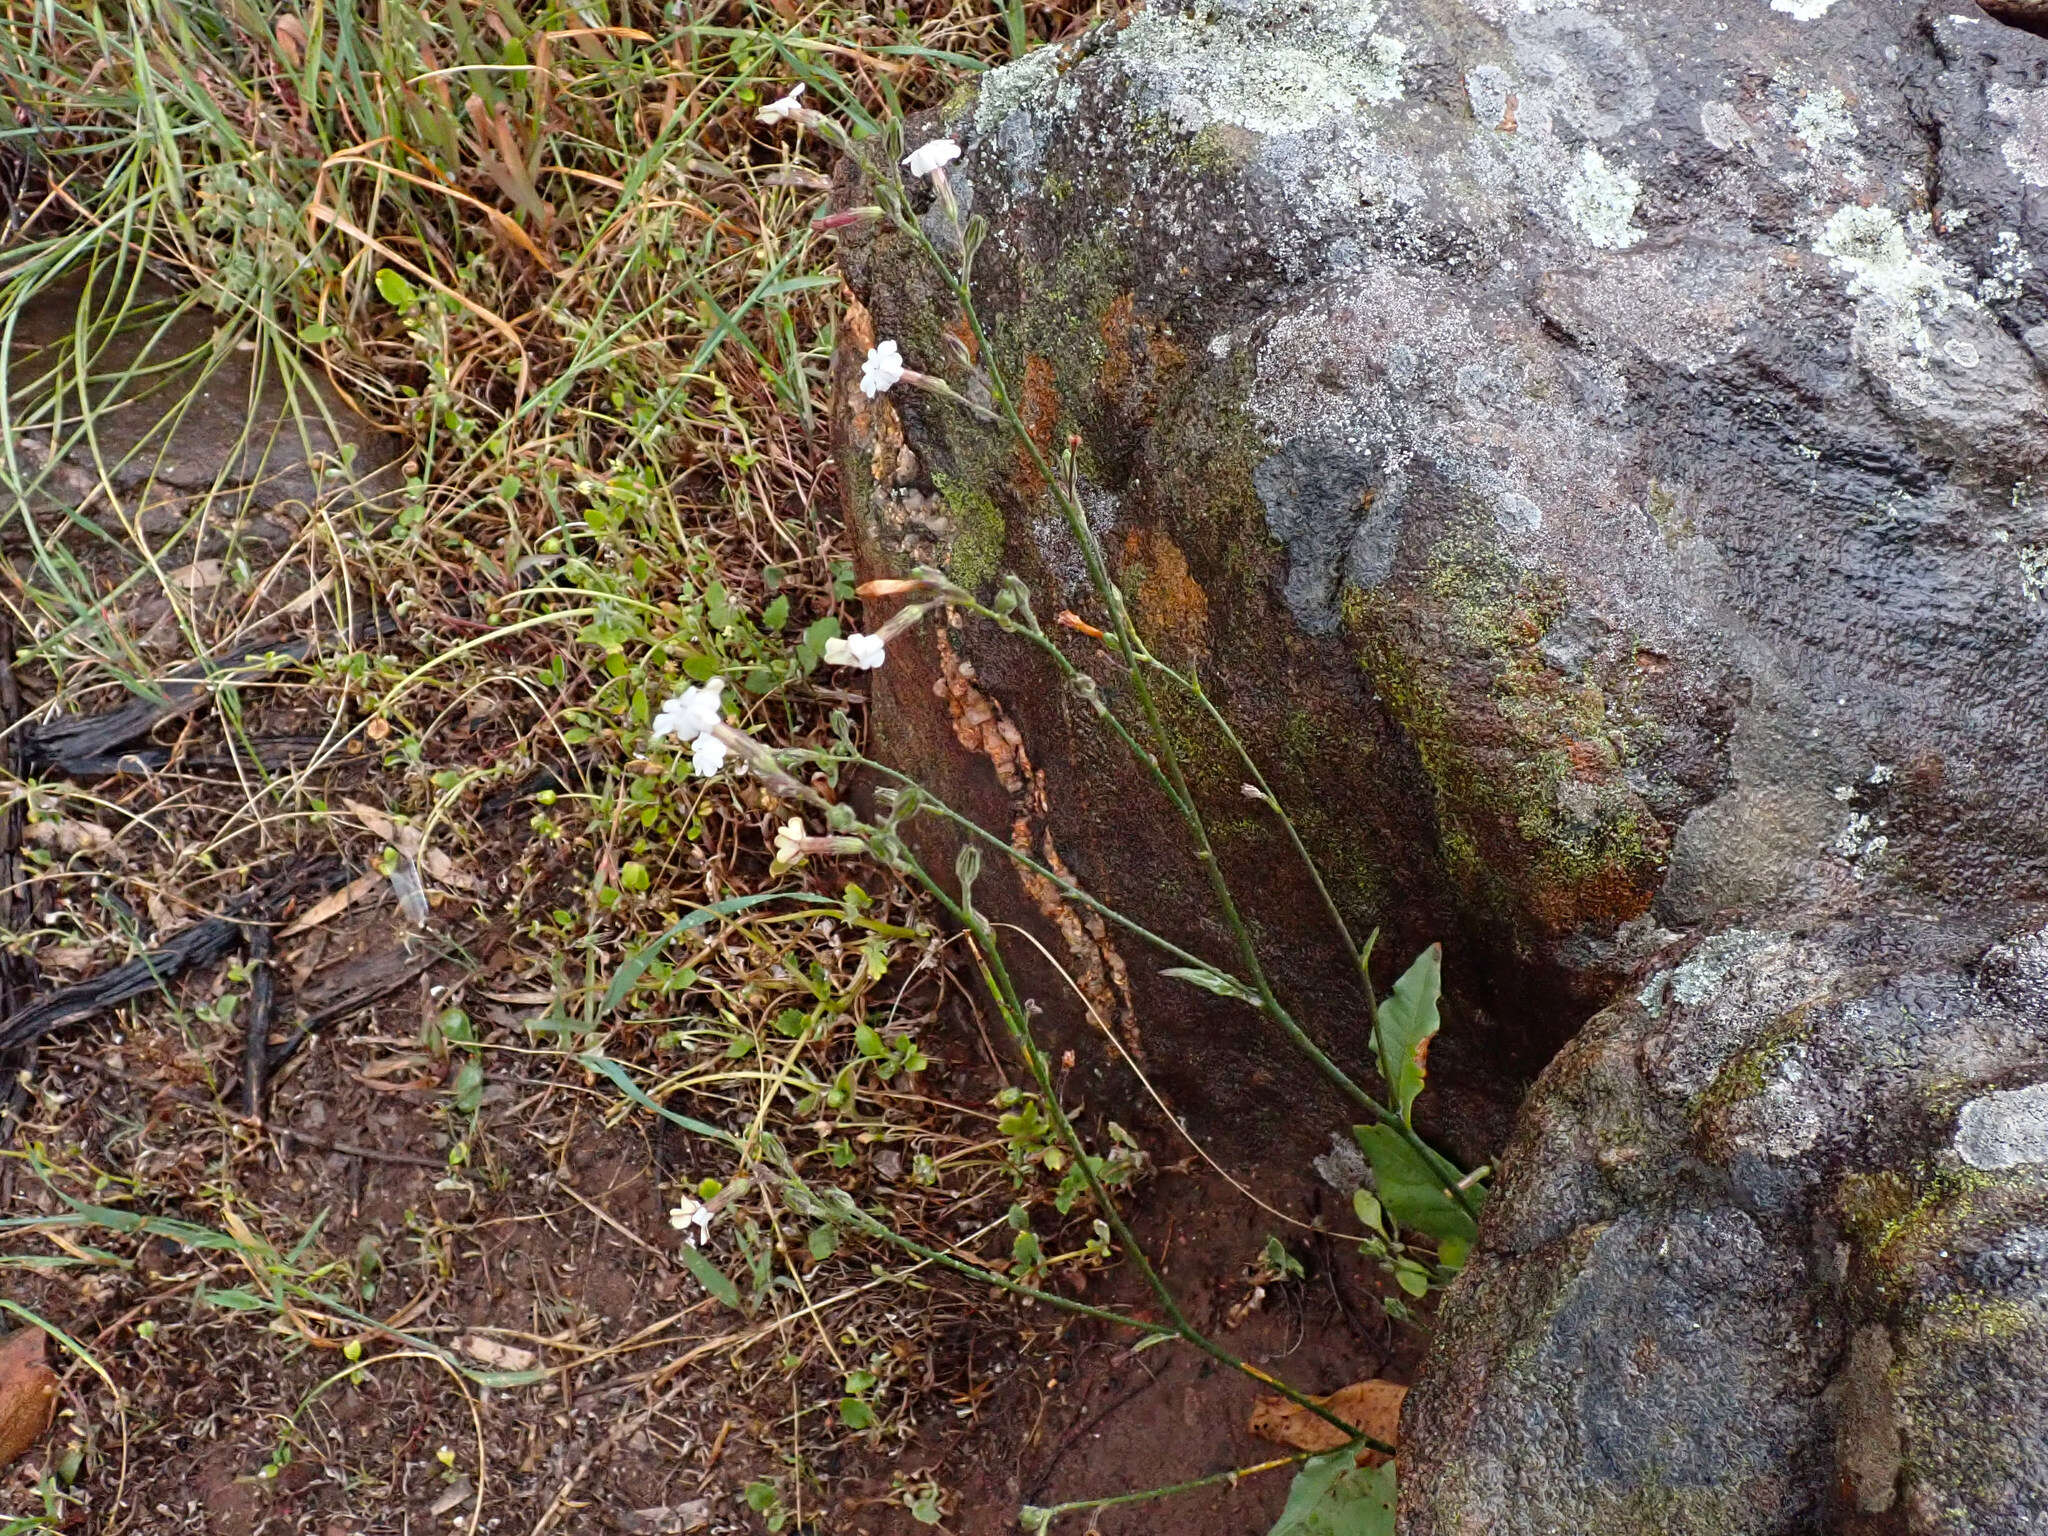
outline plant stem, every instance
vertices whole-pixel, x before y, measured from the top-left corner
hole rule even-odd
[[[1326,1407],[1223,1349],[1188,1320],[1097,1174],[1081,1138],[1060,1101],[1046,1058],[1033,1037],[1025,1008],[1001,958],[1000,949],[984,919],[969,904],[956,900],[918,863],[909,866],[915,878],[976,941],[978,963],[985,984],[1045,1100],[1048,1111],[1100,1211],[1165,1312],[1175,1333],[1225,1366],[1262,1382],[1290,1401],[1374,1449],[1394,1455],[1392,1448],[1361,1433]]]
[[[1302,1463],[1316,1453],[1298,1452],[1291,1455],[1178,1483],[1096,1499],[1072,1501],[1050,1506],[1029,1506],[1021,1521],[1028,1532],[1041,1533],[1049,1530],[1053,1521],[1065,1515],[1162,1499],[1225,1483],[1233,1485],[1243,1478]]]
[[[1261,1008],[1332,1083],[1381,1123],[1390,1127],[1434,1168],[1438,1156],[1403,1117],[1375,1100],[1320,1047],[1277,998],[1217,855],[1139,657],[1149,655],[1139,640],[1120,589],[1108,572],[1105,555],[1075,495],[1047,458],[1020,415],[972,296],[969,267],[953,270],[916,220],[904,215],[900,222],[937,270],[948,278],[974,340],[998,411],[1053,495],[1082,554],[1091,583],[1104,602],[1119,648],[1128,662],[1127,678],[1156,748],[1156,768],[1196,844],[1196,860],[1201,864],[1220,913],[1231,932]],[[1478,1212],[1466,1191],[1452,1185],[1446,1192],[1475,1223]]]

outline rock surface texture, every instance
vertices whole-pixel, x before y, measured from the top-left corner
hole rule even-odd
[[[1958,0],[1623,0],[1577,8],[1534,0],[1218,0],[1142,10],[1117,29],[999,70],[911,135],[959,138],[956,192],[992,229],[975,274],[997,353],[1047,446],[1078,433],[1087,504],[1152,644],[1199,671],[1292,805],[1349,915],[1397,956],[1446,939],[1454,1017],[1434,1057],[1444,1134],[1483,1139],[1487,1102],[1550,1060],[1520,1113],[1496,1199],[1406,1423],[1402,1530],[1416,1536],[1488,1533],[2014,1532],[2048,1530],[2048,693],[2048,42]],[[883,749],[951,800],[1196,950],[1228,956],[1170,820],[1033,657],[968,627],[893,648],[875,697]],[[993,430],[926,396],[868,402],[846,388],[840,415],[850,521],[873,571],[934,559],[973,585],[1015,568],[1051,610],[1091,611],[1077,556],[1028,466]],[[1158,980],[1152,960],[1042,889],[996,894],[1039,924],[1094,1014],[1219,1141],[1288,1157],[1341,1121],[1278,1042],[1244,1015]],[[1348,1062],[1363,1055],[1363,1015],[1276,832],[1238,796],[1239,772],[1189,712],[1185,748],[1287,993]],[[849,369],[868,337],[895,336],[912,366],[947,373],[951,309],[900,239],[850,241]],[[1056,1019],[1069,992],[1050,972],[1032,981]]]

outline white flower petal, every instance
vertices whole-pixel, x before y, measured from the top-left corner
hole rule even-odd
[[[692,765],[695,772],[706,777],[715,776],[724,768],[729,752],[725,743],[707,730],[695,738],[692,744]]]
[[[847,646],[855,665],[870,670],[882,667],[886,658],[885,645],[879,636],[857,633],[848,637]]]
[[[913,176],[926,176],[959,157],[961,153],[960,146],[953,140],[942,138],[930,142],[913,151],[905,157],[903,163]]]
[[[690,688],[666,701],[659,710],[653,723],[652,734],[656,740],[671,735],[680,743],[691,743],[721,720],[720,697],[724,684],[723,678],[713,678],[708,683]]]
[[[904,376],[905,366],[897,343],[892,339],[885,339],[869,350],[863,362],[860,385],[863,394],[871,399],[888,390]]]
[[[800,101],[806,87],[800,81],[789,93],[757,111],[757,120],[765,124],[775,124],[797,115],[803,110]]]

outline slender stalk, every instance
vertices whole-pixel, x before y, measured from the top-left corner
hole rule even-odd
[[[1361,1433],[1320,1403],[1228,1352],[1189,1321],[1096,1173],[1080,1134],[1065,1112],[1045,1058],[1030,1029],[1026,1011],[984,919],[967,903],[955,900],[921,865],[909,865],[915,879],[974,937],[983,980],[1041,1092],[1056,1129],[1075,1156],[1076,1166],[1106,1221],[1165,1312],[1175,1333],[1225,1366],[1273,1388],[1280,1395],[1362,1443],[1391,1456],[1393,1449]]]
[[[1365,975],[1366,958],[1340,911],[1317,864],[1304,843],[1293,820],[1230,723],[1199,683],[1158,660],[1148,650],[1139,659],[1178,685],[1193,698],[1225,738],[1280,823],[1292,847],[1309,876],[1356,973]]]
[[[1316,1453],[1299,1452],[1252,1465],[1237,1468],[1178,1483],[1096,1499],[1072,1501],[1050,1506],[1027,1506],[1020,1516],[1020,1523],[1026,1532],[1039,1536],[1050,1529],[1053,1522],[1064,1515],[1158,1500],[1226,1483],[1234,1485],[1243,1478],[1302,1463]]]

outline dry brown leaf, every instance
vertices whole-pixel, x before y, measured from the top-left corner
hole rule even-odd
[[[342,913],[354,902],[381,884],[384,876],[374,871],[356,879],[313,905],[279,931],[278,938],[288,938],[320,926]]]
[[[204,559],[165,571],[163,575],[166,583],[190,591],[203,590],[220,584],[225,577],[225,567],[222,561],[215,559]]]
[[[52,848],[67,855],[80,854],[106,855],[118,849],[118,840],[113,832],[98,823],[78,818],[60,817],[33,822],[25,829],[29,841]]]
[[[1365,1434],[1392,1446],[1398,1442],[1400,1408],[1408,1387],[1377,1378],[1353,1384],[1315,1401]],[[1313,1453],[1328,1452],[1346,1443],[1346,1438],[1332,1425],[1301,1406],[1277,1397],[1263,1397],[1255,1405],[1249,1426],[1253,1433],[1281,1445]],[[1360,1465],[1375,1466],[1388,1459],[1381,1453],[1362,1450],[1358,1458]]]
[[[535,1352],[504,1343],[482,1335],[471,1334],[460,1337],[455,1341],[457,1348],[479,1362],[497,1369],[509,1371],[523,1371],[533,1369],[539,1359]]]
[[[420,841],[418,828],[400,825],[389,813],[351,798],[343,800],[346,807],[372,835],[395,848],[407,858],[417,857]]]
[[[439,883],[450,888],[474,892],[482,889],[482,881],[464,870],[439,848],[427,848],[420,859],[426,874]]]
[[[53,1420],[58,1394],[58,1376],[44,1363],[45,1335],[40,1328],[25,1327],[0,1340],[0,1469],[13,1464],[41,1438]]]

